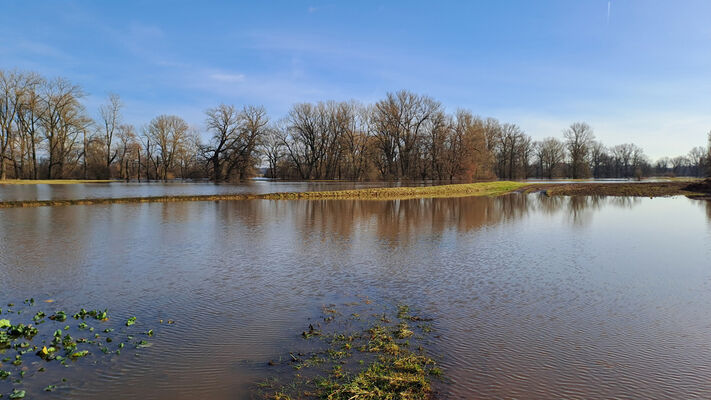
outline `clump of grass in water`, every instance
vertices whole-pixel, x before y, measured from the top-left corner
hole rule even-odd
[[[313,350],[306,352],[292,352],[282,361],[268,363],[281,371],[276,371],[280,377],[291,376],[287,383],[276,377],[259,384],[257,390],[263,398],[281,400],[308,398],[321,398],[333,400],[358,399],[427,399],[433,396],[431,382],[442,374],[435,361],[424,352],[423,347],[426,335],[431,331],[431,325],[426,325],[428,329],[422,329],[423,324],[412,326],[413,321],[431,321],[425,318],[410,315],[409,306],[399,306],[394,317],[387,313],[359,312],[363,319],[353,320],[351,312],[339,312],[333,307],[324,307],[324,314],[316,325],[312,324],[300,335]]]

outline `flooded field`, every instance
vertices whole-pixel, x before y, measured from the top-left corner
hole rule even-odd
[[[14,388],[26,389],[28,398],[119,399],[226,399],[257,398],[257,384],[284,371],[268,364],[304,344],[302,334],[326,306],[371,302],[389,307],[407,303],[414,312],[432,319],[433,338],[425,348],[443,370],[443,380],[434,382],[437,398],[711,398],[711,203],[683,198],[633,198],[553,197],[517,194],[500,197],[382,201],[277,201],[263,200],[52,207],[0,210],[0,308],[12,302],[27,312],[108,308],[109,322],[121,324],[135,315],[137,328],[155,330],[148,348],[102,357],[94,354],[43,374],[33,372],[42,365],[26,362],[27,374],[21,384],[0,379],[0,392],[7,395]],[[59,187],[2,189],[2,199],[119,196],[110,184],[97,189],[73,185]],[[290,184],[256,183],[244,190],[255,192],[295,191]],[[147,186],[140,195],[181,193],[182,186]],[[233,186],[204,185],[205,191],[234,190]],[[66,383],[50,393],[42,390],[64,378]],[[28,297],[37,300],[33,307],[21,303]],[[319,184],[310,184],[303,190],[319,190]],[[345,189],[330,184],[322,190]]]

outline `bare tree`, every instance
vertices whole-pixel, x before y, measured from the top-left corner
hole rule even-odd
[[[575,179],[585,177],[589,175],[588,166],[588,158],[591,146],[594,139],[593,129],[587,124],[583,122],[577,122],[570,125],[570,127],[564,131],[564,136],[566,140],[566,144],[570,160],[571,176]]]
[[[342,141],[343,159],[343,165],[347,178],[359,180],[364,178],[368,172],[371,161],[372,153],[371,138],[371,126],[370,109],[359,104],[352,102],[350,103],[342,103],[346,110],[347,116],[342,123],[344,125]]]
[[[268,163],[267,177],[273,178],[277,176],[277,166],[284,156],[284,144],[282,135],[279,132],[279,127],[275,126],[271,126],[267,128],[261,144],[262,152],[266,158]]]
[[[614,158],[615,176],[626,177],[631,177],[630,166],[633,150],[633,144],[620,144],[622,145],[617,145],[612,148],[613,160]]]
[[[707,151],[704,147],[700,146],[696,146],[690,150],[687,157],[689,161],[690,173],[694,176],[701,176],[704,172],[704,168],[705,158]]]
[[[318,107],[308,103],[293,105],[286,119],[287,129],[283,142],[291,159],[296,167],[301,179],[312,179],[318,176],[318,168],[323,156],[325,140],[321,137],[323,133],[320,128],[324,123],[319,119],[323,118],[323,113],[319,112]]]
[[[21,104],[21,100],[24,94],[22,85],[23,75],[17,71],[7,72],[0,70],[0,180],[7,180],[7,173],[6,168],[7,162],[12,160],[8,153],[13,140],[13,135],[14,131],[12,127]]]
[[[221,181],[223,177],[224,164],[227,160],[227,154],[234,150],[235,143],[238,139],[240,116],[234,106],[222,104],[217,107],[206,111],[207,118],[206,123],[208,131],[213,133],[209,143],[201,148],[204,157],[211,166],[212,178],[215,181]]]
[[[386,161],[387,174],[393,176],[417,177],[416,164],[417,166],[418,151],[425,128],[425,124],[437,113],[441,111],[441,104],[426,96],[421,96],[404,90],[396,93],[388,93],[385,99],[376,103],[374,110],[374,129],[382,152]]]
[[[550,179],[557,175],[565,159],[566,153],[565,144],[556,138],[550,137],[538,143],[536,147],[536,154],[541,171],[543,175]]]
[[[146,136],[155,148],[152,160],[156,168],[156,172],[159,179],[167,180],[170,172],[174,169],[177,154],[185,144],[189,126],[182,118],[171,115],[161,115],[151,120],[146,131]]]
[[[610,158],[608,150],[601,142],[597,141],[592,141],[590,148],[590,161],[592,172],[594,178],[601,178],[604,174],[603,170],[603,166],[608,162]],[[609,175],[609,169],[605,172]]]
[[[494,151],[497,161],[497,165],[498,177],[506,179],[514,179],[527,176],[528,160],[532,146],[532,141],[530,137],[524,133],[522,129],[514,124],[502,124],[497,132]]]
[[[38,167],[37,148],[40,143],[40,127],[43,116],[44,110],[40,93],[40,88],[46,83],[44,79],[38,75],[31,73],[27,75],[26,88],[20,107],[17,113],[17,117],[21,135],[25,137],[25,141],[27,145],[28,160],[31,165],[31,173],[29,176],[33,179],[38,179]]]
[[[455,118],[451,125],[448,137],[446,138],[445,159],[445,168],[450,181],[455,179],[470,180],[489,177],[490,154],[487,149],[486,138],[486,123],[465,110],[458,110],[455,114]]]
[[[110,94],[106,104],[100,106],[99,111],[102,128],[102,138],[105,149],[105,160],[106,176],[111,179],[111,166],[117,156],[117,151],[112,152],[113,137],[116,130],[119,126],[121,122],[121,112],[122,104],[119,96],[115,94]]]
[[[420,172],[423,179],[429,176],[438,180],[443,180],[451,175],[448,171],[451,167],[448,162],[447,155],[450,135],[453,127],[453,121],[441,109],[431,115],[424,128],[424,141],[425,147],[423,152],[426,159],[425,167]]]
[[[658,159],[655,165],[656,174],[663,175],[667,173],[670,162],[670,158],[668,157],[663,157],[659,159]]]
[[[671,159],[672,170],[675,175],[680,175],[685,167],[688,165],[689,161],[685,156],[678,156]]]
[[[266,111],[262,106],[244,106],[240,113],[241,124],[239,126],[237,139],[232,146],[233,156],[227,166],[227,176],[231,176],[234,171],[236,171],[239,179],[243,179],[253,172],[251,171],[259,161],[257,153],[259,143],[266,132],[269,121]]]
[[[132,125],[123,124],[118,126],[117,133],[119,144],[119,148],[117,149],[119,170],[119,175],[121,179],[127,180],[131,179],[131,171],[132,167],[135,167],[140,149],[135,129]]]
[[[80,154],[75,154],[77,139],[91,123],[84,113],[84,109],[79,100],[84,95],[79,87],[62,78],[58,78],[51,81],[46,87],[43,98],[45,110],[42,120],[42,128],[47,141],[48,163],[47,175],[49,179],[64,176],[66,164],[72,169],[75,161],[80,158]]]

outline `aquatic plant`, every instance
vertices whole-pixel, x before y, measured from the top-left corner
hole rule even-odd
[[[425,399],[432,397],[432,379],[440,377],[443,373],[434,360],[427,355],[424,349],[426,332],[418,326],[410,327],[409,321],[430,319],[411,316],[409,307],[400,305],[394,318],[386,313],[361,312],[349,314],[338,312],[334,306],[323,307],[322,322],[312,323],[300,335],[310,347],[311,351],[291,351],[288,357],[267,364],[277,369],[277,377],[271,378],[257,385],[256,391],[264,398],[275,399],[320,398],[336,400],[357,399]],[[368,315],[368,318],[339,318],[340,315]],[[286,382],[278,376],[292,376]],[[288,374],[288,366],[297,373]]]
[[[126,343],[134,343],[133,349],[139,349],[149,347],[151,343],[133,338],[142,332],[132,327],[136,322],[136,317],[129,318],[120,332],[116,332],[117,325],[102,328],[103,335],[95,332],[92,336],[85,336],[96,328],[90,324],[110,324],[108,310],[92,309],[88,311],[83,308],[71,316],[81,322],[74,328],[63,323],[67,318],[66,311],[56,311],[46,319],[48,314],[41,310],[31,313],[21,309],[7,309],[5,315],[9,316],[0,320],[0,356],[5,355],[0,361],[0,381],[4,382],[0,387],[0,398],[4,386],[21,384],[25,378],[37,378],[37,373],[44,372],[48,368],[64,366],[69,362],[78,362],[82,359],[89,358],[95,363],[100,361],[103,354],[120,354]],[[11,393],[7,393],[8,398],[24,399],[26,392],[14,386]],[[36,306],[33,298],[23,301],[24,307]],[[44,361],[41,367],[33,369],[37,362],[30,357],[36,357]],[[142,333],[151,338],[155,335],[155,331],[150,329]],[[44,389],[51,392],[57,389],[57,385],[49,385]],[[14,307],[14,303],[8,303],[8,307]],[[91,350],[97,348],[101,351]],[[109,338],[108,333],[113,333]]]

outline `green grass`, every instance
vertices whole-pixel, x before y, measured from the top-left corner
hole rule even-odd
[[[421,198],[441,198],[475,196],[496,196],[505,194],[528,185],[524,182],[502,181],[485,182],[462,184],[456,184],[432,186],[382,188],[370,188],[349,190],[310,192],[275,193],[257,196],[266,199],[332,199],[355,200],[391,200]]]

